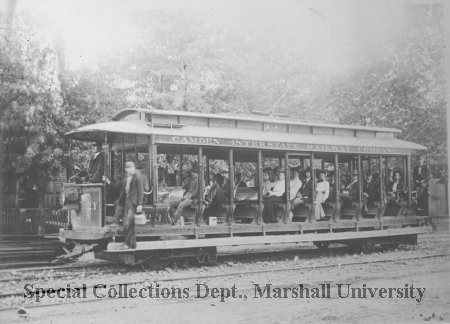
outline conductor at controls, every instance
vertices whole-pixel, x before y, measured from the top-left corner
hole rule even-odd
[[[102,150],[102,146],[101,142],[96,144],[96,149],[91,160],[89,164],[88,175],[89,182],[94,183],[100,183],[102,182],[102,178],[104,174],[105,162],[105,154]]]

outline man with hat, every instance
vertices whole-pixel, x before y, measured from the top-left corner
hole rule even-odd
[[[386,179],[385,181],[385,185],[386,191],[389,191],[389,188],[391,188],[394,181],[394,174],[393,169],[389,168],[387,171]]]
[[[352,173],[352,180],[344,189],[341,194],[341,199],[342,199],[344,203],[348,204],[360,200],[358,199],[359,193],[358,172],[355,168]]]
[[[404,196],[407,192],[407,189],[403,180],[402,179],[402,175],[400,171],[396,170],[394,173],[394,180],[391,186],[387,191],[387,195],[386,200],[387,198],[388,203],[393,203],[391,202],[397,203],[405,198]]]
[[[98,142],[95,147],[95,152],[93,152],[93,154],[92,158],[89,163],[88,174],[89,181],[92,183],[100,183],[102,182],[102,178],[104,174],[105,160],[105,154],[102,150],[102,143]]]
[[[280,180],[279,177],[278,169],[277,168],[271,169],[273,168],[268,168],[267,171],[269,178],[269,179],[264,182],[263,185],[263,193],[265,197],[281,197],[284,193],[285,192],[284,181]]]
[[[420,155],[417,158],[418,165],[414,168],[413,173],[413,180],[414,188],[417,192],[418,203],[417,208],[422,211],[427,211],[428,207],[428,182],[431,176],[431,173],[428,166],[425,162],[424,156]]]
[[[366,179],[363,184],[363,191],[362,200],[363,206],[362,208],[363,212],[368,213],[368,207],[373,205],[373,201],[378,201],[380,198],[379,186],[376,180],[374,180],[374,176],[372,173],[368,173]]]
[[[234,194],[233,195],[233,200],[236,195],[237,188],[243,188],[247,187],[247,186],[246,182],[242,179],[242,175],[240,172],[236,172],[234,176],[234,186],[233,190]],[[229,194],[230,196],[230,185],[231,187],[230,179],[225,179],[224,177],[224,182],[222,186],[222,190],[224,191],[226,196],[228,200],[230,199]]]
[[[119,198],[117,203],[115,216],[118,218],[123,217],[125,226],[125,248],[129,248],[133,249],[136,248],[135,225],[135,213],[142,213],[142,209],[144,190],[144,183],[140,174],[136,171],[134,162],[128,161],[125,165],[125,173],[126,175],[123,180]],[[119,215],[119,213],[123,213],[123,215]]]
[[[200,194],[199,189],[199,181],[205,182],[204,179],[199,179],[198,173],[199,169],[198,163],[194,162],[190,171],[191,173],[191,178],[189,182],[184,186],[185,190],[182,200],[178,204],[178,206],[173,216],[174,218],[174,222],[179,224],[183,224],[183,219],[181,218],[183,210],[187,207],[198,201],[202,195]],[[202,186],[204,189],[204,182]]]
[[[217,215],[220,210],[220,205],[226,203],[226,195],[223,189],[224,181],[224,177],[221,173],[217,173],[213,178],[213,183],[210,189],[206,195],[205,193],[205,198],[203,202],[204,206],[203,217],[205,219],[210,216]]]
[[[269,178],[268,180],[264,182],[263,187],[264,201],[263,218],[264,222],[274,222],[273,215],[273,208],[272,204],[279,203],[283,202],[283,196],[285,191],[284,177],[282,181],[278,176],[278,169],[276,168],[274,169],[268,169],[267,171]]]

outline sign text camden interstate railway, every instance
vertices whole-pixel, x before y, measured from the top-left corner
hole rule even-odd
[[[214,146],[222,146],[236,148],[272,149],[278,150],[297,151],[331,152],[344,153],[356,153],[379,154],[394,154],[409,153],[410,151],[406,149],[379,147],[356,146],[344,145],[323,144],[291,143],[271,141],[242,140],[240,139],[228,139],[212,137],[181,136],[167,135],[156,135],[156,143],[179,144],[193,145]]]

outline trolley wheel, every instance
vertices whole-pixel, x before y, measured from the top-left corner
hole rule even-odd
[[[327,249],[331,243],[326,241],[314,241],[313,243],[318,249],[323,250]]]
[[[371,239],[364,239],[366,240],[362,240],[360,244],[360,251],[365,254],[373,252],[375,248],[375,241]]]
[[[411,245],[418,245],[418,238],[417,234],[413,235],[409,235],[402,238],[401,242],[402,244]]]
[[[178,260],[178,267],[183,268],[181,269],[185,269],[189,268],[189,258],[180,258],[182,259]]]
[[[211,265],[216,263],[217,261],[217,248],[215,247],[201,247],[203,248],[198,248],[196,252],[195,257],[196,260],[199,265]]]
[[[75,247],[76,243],[72,242],[74,241],[68,240],[64,243],[63,248],[66,250],[70,251]]]
[[[399,246],[399,242],[389,242],[381,245],[383,251],[388,251],[397,249]]]

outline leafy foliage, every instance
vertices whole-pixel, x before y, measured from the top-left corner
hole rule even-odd
[[[435,175],[439,176],[446,168],[446,121],[443,117],[446,113],[444,69],[443,34],[439,23],[442,19],[442,6],[417,6],[408,10],[410,20],[406,30],[401,35],[407,35],[397,42],[395,50],[369,63],[358,63],[353,70],[334,83],[328,95],[329,101],[328,105],[335,108],[341,122],[352,124],[368,126],[379,125],[403,129],[400,138],[423,144],[429,148],[429,161],[435,168]]]
[[[243,25],[244,17],[230,21],[219,20],[187,10],[153,11],[136,14],[124,13],[125,19],[137,27],[134,34],[117,42],[117,51],[97,62],[95,68],[87,67],[77,70],[64,69],[64,54],[55,31],[47,22],[28,14],[16,15],[12,37],[0,39],[0,120],[7,144],[6,167],[7,174],[21,173],[31,186],[43,190],[47,182],[63,163],[63,151],[67,151],[62,134],[75,127],[107,119],[124,107],[147,107],[216,113],[227,112],[242,114],[256,110],[276,114],[284,114],[303,119],[364,125],[390,126],[403,129],[402,138],[429,146],[431,162],[443,171],[446,164],[445,105],[443,65],[443,32],[439,22],[443,19],[442,6],[416,6],[408,9],[409,20],[387,51],[379,51],[369,60],[362,59],[341,75],[332,77],[318,73],[303,41],[287,42],[289,30],[280,32],[288,23],[277,27],[270,21],[248,27]]]
[[[0,91],[1,109],[0,114],[1,126],[6,144],[5,168],[7,176],[14,178],[17,173],[21,174],[27,184],[35,190],[43,192],[49,179],[56,173],[61,165],[63,156],[61,131],[64,127],[60,83],[58,77],[58,61],[52,40],[45,37],[45,27],[38,33],[26,22],[31,18],[27,15],[16,16],[15,27],[10,37],[3,39],[0,49]]]

